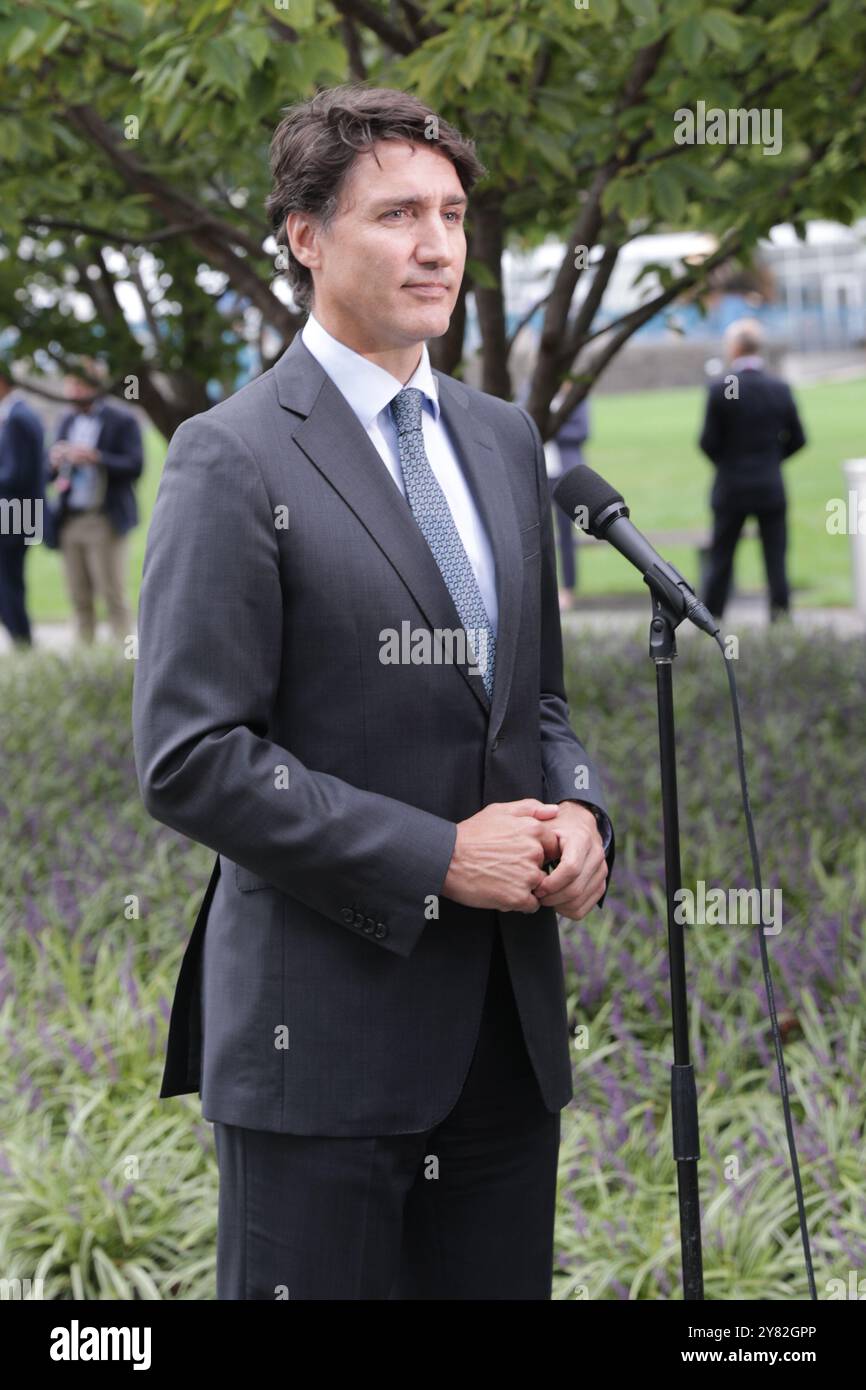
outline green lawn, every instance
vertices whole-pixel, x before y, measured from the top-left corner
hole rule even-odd
[[[619,487],[631,507],[634,521],[646,532],[709,527],[708,496],[712,470],[695,445],[701,423],[704,393],[696,388],[598,397],[592,402],[592,438],[586,452],[587,462]],[[847,605],[851,603],[850,540],[826,533],[826,505],[829,498],[846,496],[841,460],[866,455],[866,397],[863,380],[798,388],[797,398],[809,444],[786,465],[791,529],[789,572],[797,603],[810,606]],[[30,615],[37,621],[61,620],[70,617],[58,554],[33,546],[27,568]],[[609,547],[600,546],[580,554],[579,588],[583,595],[644,593],[641,577]],[[146,469],[137,494],[143,522],[133,535],[129,561],[131,595],[137,600],[146,535],[166,446],[160,435],[150,429],[146,442]],[[759,543],[744,540],[737,555],[736,583],[741,591],[757,591],[764,586]],[[665,555],[694,583],[697,579],[697,556],[694,547],[665,546]]]

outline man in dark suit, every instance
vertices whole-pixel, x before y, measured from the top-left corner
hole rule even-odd
[[[588,401],[580,401],[554,437],[558,453],[558,468],[552,469],[548,465],[548,482],[557,528],[557,536],[562,567],[562,584],[559,591],[559,605],[561,611],[568,611],[574,607],[577,586],[576,541],[576,529],[571,519],[564,510],[553,502],[553,494],[563,474],[584,463],[583,446],[589,436]],[[554,410],[560,402],[557,396],[551,404]]]
[[[220,1299],[550,1298],[560,1112],[574,1094],[557,912],[580,921],[603,896],[615,844],[595,766],[570,726],[564,683],[552,526],[540,434],[526,411],[431,369],[425,340],[445,333],[464,273],[466,196],[482,169],[469,142],[412,96],[355,86],[325,91],[286,113],[270,146],[274,186],[267,206],[297,300],[312,313],[277,365],[229,399],[181,425],[171,441],[151,524],[143,570],[133,708],[135,760],[144,802],[154,817],[218,852],[175,991],[161,1096],[200,1091],[203,1116],[214,1123],[220,1179],[216,1293]]]
[[[710,385],[700,447],[717,468],[711,496],[714,525],[703,599],[713,616],[721,618],[730,587],[735,549],[747,516],[755,515],[759,527],[769,587],[771,620],[788,613],[790,600],[786,571],[786,499],[781,464],[804,445],[806,440],[791,391],[786,383],[766,372],[761,356],[762,330],[757,320],[744,319],[730,325],[725,338],[730,375]]]
[[[32,632],[26,608],[25,583],[25,558],[29,544],[42,538],[40,524],[44,511],[46,481],[42,423],[20,393],[9,370],[0,364],[0,503],[10,523],[0,526],[0,620],[15,644],[22,646],[32,646]]]
[[[53,527],[63,558],[67,586],[74,612],[77,638],[88,645],[94,641],[96,622],[95,599],[104,599],[113,636],[122,641],[133,631],[133,617],[126,595],[129,533],[139,521],[134,486],[143,469],[142,436],[135,415],[101,395],[99,388],[83,376],[68,375],[63,389],[73,408],[60,418],[56,441],[50,451],[50,468],[57,481],[58,501],[54,510]],[[91,361],[87,369],[102,376],[99,364]]]

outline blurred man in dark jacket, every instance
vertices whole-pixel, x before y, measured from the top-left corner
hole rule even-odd
[[[0,525],[0,620],[15,644],[32,646],[31,627],[26,609],[24,565],[28,546],[28,528],[41,516],[44,509],[45,467],[42,423],[17,389],[9,370],[0,364],[0,501],[4,515],[10,518],[9,525]]]
[[[133,630],[132,613],[126,599],[127,535],[139,521],[134,486],[143,469],[143,452],[140,428],[134,414],[100,395],[98,388],[82,377],[70,375],[64,381],[64,392],[73,408],[61,418],[56,441],[50,451],[51,472],[56,477],[59,502],[55,512],[55,523],[79,640],[91,644],[96,630],[95,599],[100,595],[105,602],[113,635],[122,640]]]
[[[589,436],[588,402],[584,399],[578,403],[555,436],[556,451],[547,451],[548,485],[552,501],[553,491],[564,473],[584,462],[582,446]],[[553,506],[562,571],[562,583],[559,589],[559,606],[561,611],[567,611],[573,607],[576,590],[576,540],[575,529],[569,516],[559,507]],[[557,409],[563,395],[561,390],[552,402],[552,409]],[[551,454],[555,462],[551,463]]]
[[[700,447],[717,468],[711,496],[714,524],[704,601],[714,616],[720,619],[729,593],[736,545],[747,517],[754,514],[759,526],[769,587],[771,620],[788,612],[790,600],[785,559],[787,534],[785,493],[781,464],[807,442],[789,386],[766,371],[760,354],[763,332],[757,320],[743,319],[731,324],[725,336],[729,375],[710,385]]]

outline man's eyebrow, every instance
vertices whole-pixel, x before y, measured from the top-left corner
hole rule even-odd
[[[395,195],[394,197],[378,200],[372,205],[374,211],[386,208],[397,207],[407,207],[425,204],[433,200],[414,195],[404,196]],[[440,206],[462,206],[467,204],[468,200],[466,194],[451,194],[441,200]]]

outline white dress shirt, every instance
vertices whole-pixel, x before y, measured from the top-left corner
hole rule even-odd
[[[89,448],[95,448],[101,430],[102,418],[102,412],[100,404],[94,404],[88,411],[84,412],[76,410],[70,422],[66,437],[69,442],[73,442]]]
[[[71,486],[67,498],[67,508],[73,511],[98,509],[104,496],[104,470],[99,464],[77,463],[72,473]],[[66,437],[67,441],[89,448],[95,448],[102,426],[102,402],[95,402],[87,412],[75,411],[69,424]]]
[[[405,386],[422,390],[422,428],[425,451],[433,472],[442,489],[475,576],[493,632],[497,634],[498,610],[494,559],[487,535],[441,414],[437,384],[424,343],[419,364]],[[405,488],[400,465],[398,437],[389,404],[404,386],[397,377],[337,340],[310,314],[302,331],[302,340],[352,408],[404,498]]]

